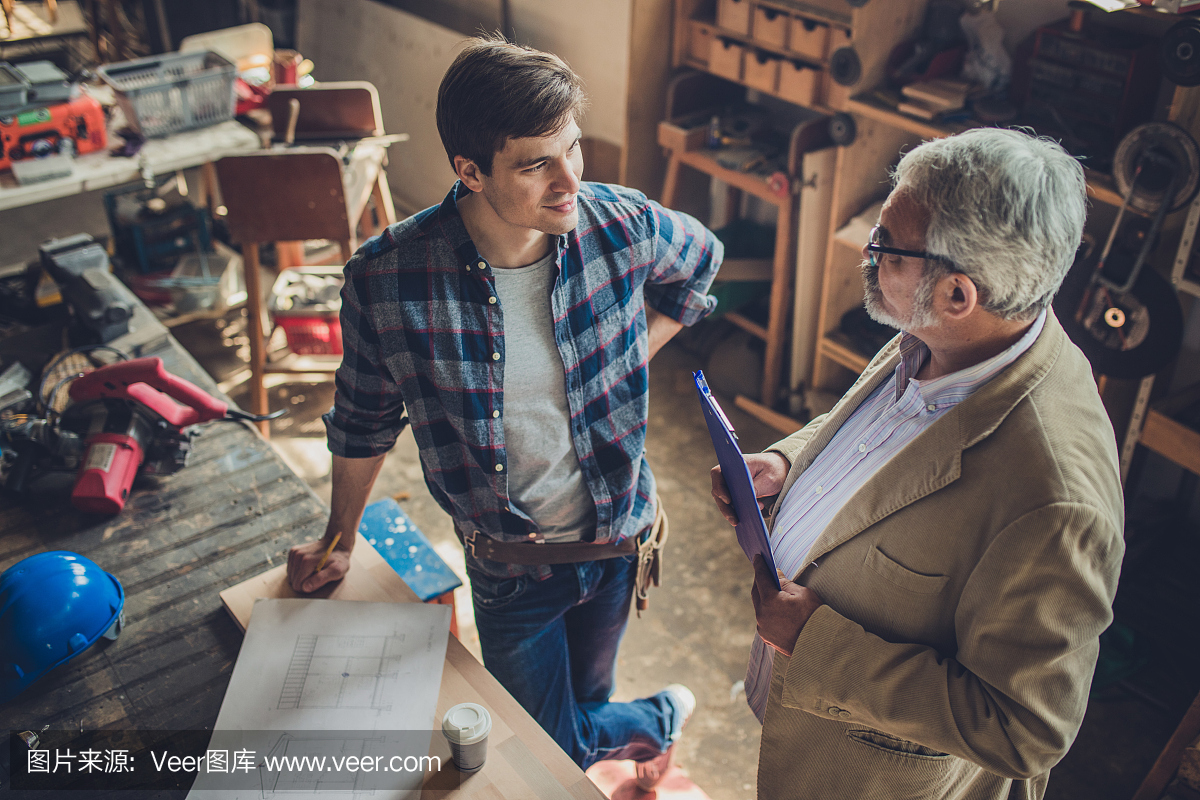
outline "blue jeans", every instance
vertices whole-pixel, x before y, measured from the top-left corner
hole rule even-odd
[[[469,568],[475,614],[485,666],[571,757],[583,769],[598,761],[608,759],[648,760],[666,751],[682,726],[682,712],[666,692],[627,703],[608,702],[613,690],[617,651],[626,626],[636,571],[636,556],[552,566],[552,576],[541,582],[527,575],[502,580]]]

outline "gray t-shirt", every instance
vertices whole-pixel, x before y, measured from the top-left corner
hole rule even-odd
[[[571,435],[564,366],[554,338],[551,295],[556,275],[553,250],[547,257],[527,267],[493,270],[496,291],[502,311],[506,352],[503,382],[504,411],[503,426],[508,462],[509,500],[537,524],[541,538],[558,542],[590,539],[596,521],[594,501],[585,483]]]

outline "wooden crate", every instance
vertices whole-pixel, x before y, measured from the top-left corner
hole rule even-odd
[[[717,25],[726,30],[746,35],[750,34],[751,10],[751,0],[718,0],[717,11]]]
[[[777,91],[779,81],[781,56],[761,50],[748,50],[744,56],[743,81],[750,87],[764,92],[773,93]]]
[[[805,63],[789,59],[783,59],[780,65],[780,72],[777,92],[779,97],[790,102],[805,106],[811,106],[815,101],[819,70]]]
[[[791,17],[788,49],[806,59],[819,62],[826,58],[830,37],[830,26],[817,20],[801,17]]]
[[[786,41],[790,17],[787,13],[777,9],[761,6],[755,6],[753,14],[753,21],[752,34],[755,41],[771,47],[784,48]]]
[[[736,41],[722,37],[716,37],[712,43],[709,61],[709,71],[718,76],[739,82],[742,78],[742,69],[743,55],[746,49],[744,45]]]

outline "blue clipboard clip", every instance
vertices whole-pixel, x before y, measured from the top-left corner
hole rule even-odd
[[[765,523],[756,497],[750,472],[740,448],[734,428],[709,389],[702,371],[698,370],[693,375],[706,422],[723,475],[733,501],[732,505],[739,520],[735,529],[739,544],[751,562],[755,555],[762,555],[777,591],[780,587]]]

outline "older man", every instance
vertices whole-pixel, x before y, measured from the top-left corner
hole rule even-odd
[[[1084,358],[1049,310],[1052,298],[1072,262],[1085,219],[1085,180],[1079,164],[1054,143],[1015,131],[982,129],[923,144],[900,160],[893,189],[863,251],[866,306],[872,317],[904,331],[879,353],[834,409],[750,461],[759,497],[777,496],[769,524],[783,591],[775,591],[759,558],[752,595],[759,627],[746,680],[748,701],[763,724],[758,783],[762,798],[1041,798],[1052,767],[1064,756],[1081,724],[1101,634],[1109,623],[1123,549],[1123,510],[1114,435]],[[735,521],[724,482],[714,469],[714,497],[726,517]]]

